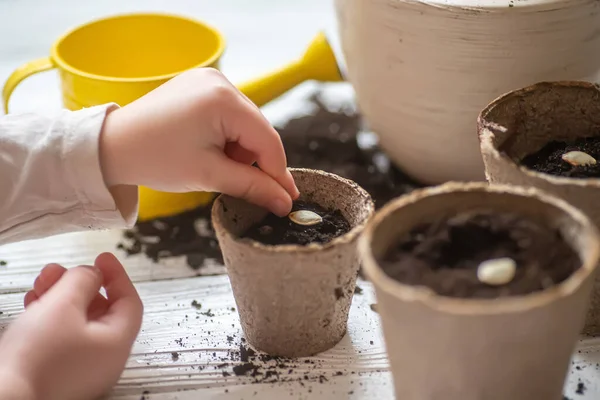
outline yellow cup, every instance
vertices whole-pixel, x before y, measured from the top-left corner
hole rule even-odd
[[[32,61],[16,69],[5,83],[2,94],[4,111],[8,113],[9,99],[16,86],[24,79],[36,73],[56,68],[59,72],[64,106],[71,110],[112,102],[123,106],[137,99],[185,70],[201,67],[219,67],[219,61],[225,49],[225,40],[219,31],[205,23],[180,16],[156,13],[146,13],[115,16],[94,21],[69,31],[54,43],[49,56]],[[342,79],[335,57],[324,34],[319,33],[300,58],[279,69],[239,86],[240,90],[260,107],[306,80],[338,81]],[[203,192],[181,193],[168,193],[155,191],[145,187],[140,187],[140,200],[139,219],[144,220],[181,213],[211,201],[214,194]]]

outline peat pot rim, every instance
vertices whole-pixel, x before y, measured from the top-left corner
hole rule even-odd
[[[215,231],[216,229],[225,237],[241,246],[245,247],[254,251],[259,251],[267,253],[295,253],[310,254],[326,250],[355,241],[360,234],[361,234],[374,213],[374,203],[369,193],[355,182],[335,174],[320,170],[304,168],[287,168],[292,173],[318,175],[326,179],[332,179],[342,183],[350,187],[357,192],[358,196],[364,199],[361,206],[366,212],[366,217],[349,231],[325,244],[313,243],[306,245],[287,244],[283,245],[267,245],[256,241],[240,238],[225,228],[221,222],[220,211],[222,208],[221,198],[228,196],[221,194],[215,201],[212,210],[212,219]]]
[[[600,178],[575,178],[559,176],[538,172],[527,168],[516,162],[507,155],[500,152],[494,142],[495,131],[504,131],[506,128],[495,123],[487,120],[487,116],[492,112],[494,108],[512,98],[523,96],[529,93],[534,92],[541,88],[555,87],[560,88],[576,87],[585,90],[595,90],[600,92],[600,85],[585,81],[543,81],[532,85],[511,91],[496,98],[481,111],[477,119],[477,125],[479,128],[479,140],[482,153],[486,153],[496,159],[501,159],[506,161],[510,167],[517,169],[527,176],[544,180],[554,185],[561,186],[600,187]]]
[[[420,302],[430,308],[446,313],[458,315],[490,315],[522,312],[545,306],[559,298],[569,296],[574,293],[589,276],[595,272],[600,251],[599,234],[594,224],[580,211],[565,201],[537,189],[509,185],[491,184],[484,182],[463,183],[459,182],[450,182],[434,187],[415,190],[409,194],[398,198],[390,202],[377,212],[368,225],[359,241],[359,252],[365,273],[369,280],[375,283],[376,288],[404,302]],[[590,233],[593,239],[589,251],[580,268],[564,281],[548,289],[521,296],[513,296],[491,299],[467,299],[442,296],[425,286],[414,286],[398,282],[387,275],[378,264],[372,253],[370,244],[374,233],[382,221],[404,207],[425,198],[454,193],[481,192],[522,196],[536,199],[560,210],[579,223]]]

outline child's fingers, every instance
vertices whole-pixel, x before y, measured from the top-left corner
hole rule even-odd
[[[99,293],[97,293],[95,298],[92,301],[88,309],[88,320],[96,320],[100,318],[105,315],[109,308],[109,304],[107,299]]]
[[[36,279],[34,283],[34,288],[32,292],[35,296],[34,300],[41,298],[51,287],[55,285],[67,270],[67,269],[57,264],[48,264],[40,273],[40,274]],[[98,292],[90,304],[88,311],[88,319],[95,319],[105,314],[108,308],[108,302],[106,298],[99,293]]]
[[[132,336],[133,340],[139,331],[142,320],[143,305],[135,288],[124,268],[115,256],[110,253],[103,253],[96,258],[95,266],[101,270],[104,277],[104,287],[106,291],[108,302],[108,309],[106,314],[98,320],[112,325],[117,324],[118,331],[129,332]]]
[[[67,270],[58,281],[48,290],[44,296],[47,301],[60,302],[69,302],[75,306],[86,312],[98,293],[102,285],[102,274],[97,268],[89,266],[78,266]]]
[[[225,147],[225,153],[228,157],[237,162],[250,165],[256,162],[256,155],[240,146],[237,142],[229,142]]]
[[[67,270],[67,269],[57,264],[47,264],[42,270],[34,282],[33,289],[38,298],[39,298],[47,292],[63,275]]]
[[[219,153],[215,153],[210,156],[215,158],[209,161],[209,165],[214,165],[219,172],[219,179],[215,179],[214,188],[216,191],[240,198],[243,198],[252,203],[256,204],[265,208],[280,216],[284,216],[288,214],[292,207],[292,200],[284,188],[268,175],[263,172],[258,168],[236,162]]]
[[[24,298],[24,306],[25,308],[29,307],[32,303],[38,300],[38,297],[33,290],[27,292]]]
[[[226,136],[229,141],[237,142],[243,148],[256,155],[258,164],[262,170],[280,184],[289,194],[293,199],[299,195],[293,179],[287,168],[287,162],[282,142],[278,133],[258,110],[246,102],[243,98],[239,97],[238,101],[231,101],[226,105],[230,107],[231,118],[224,117],[222,121]]]

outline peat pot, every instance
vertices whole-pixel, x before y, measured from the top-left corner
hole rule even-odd
[[[236,198],[222,195],[215,201],[212,211],[212,220],[224,259],[246,339],[254,348],[275,356],[294,357],[310,356],[329,349],[336,345],[346,333],[348,316],[355,288],[359,267],[357,241],[366,223],[374,211],[374,205],[369,194],[354,182],[323,171],[291,168],[291,172],[301,194],[300,200],[313,202],[325,208],[339,210],[349,223],[352,230],[325,244],[291,245],[267,245],[254,241],[239,238],[250,226],[267,216],[266,210]]]
[[[512,184],[539,188],[566,200],[586,213],[596,225],[600,225],[600,178],[583,179],[555,176],[537,172],[519,165],[519,161],[529,154],[535,152],[551,141],[556,140],[567,141],[579,138],[600,135],[600,88],[594,84],[583,82],[544,82],[510,92],[496,99],[483,110],[478,119],[478,126],[481,150],[488,180],[493,183]],[[600,282],[597,282],[592,292],[591,302],[583,333],[594,336],[600,335]]]
[[[374,285],[386,344],[398,400],[534,400],[561,400],[563,385],[582,324],[599,256],[598,233],[593,223],[581,212],[564,201],[537,190],[477,182],[473,183],[450,183],[437,187],[419,190],[391,202],[380,210],[368,225],[359,243],[359,250],[365,273]],[[448,297],[439,295],[428,287],[408,285],[393,279],[382,269],[380,261],[401,236],[421,224],[481,207],[497,211],[516,213],[559,230],[568,246],[572,248],[581,260],[581,267],[559,284],[530,294],[489,299]]]

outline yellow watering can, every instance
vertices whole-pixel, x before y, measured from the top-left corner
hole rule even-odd
[[[180,16],[152,13],[115,16],[94,21],[71,30],[54,43],[49,56],[32,61],[15,70],[6,82],[2,92],[4,110],[7,114],[10,96],[20,82],[33,74],[57,68],[61,79],[63,105],[71,110],[112,102],[123,106],[137,99],[185,70],[201,67],[219,67],[219,61],[225,49],[225,40],[218,30],[202,22]],[[330,81],[341,81],[342,77],[333,52],[324,34],[319,32],[301,58],[279,69],[259,78],[238,86],[239,90],[248,96],[256,105],[261,106],[280,96],[290,89],[307,80]],[[140,187],[140,199],[139,220],[145,220],[176,214],[210,202],[214,195],[206,192],[180,193],[168,193],[155,191],[145,187]]]

